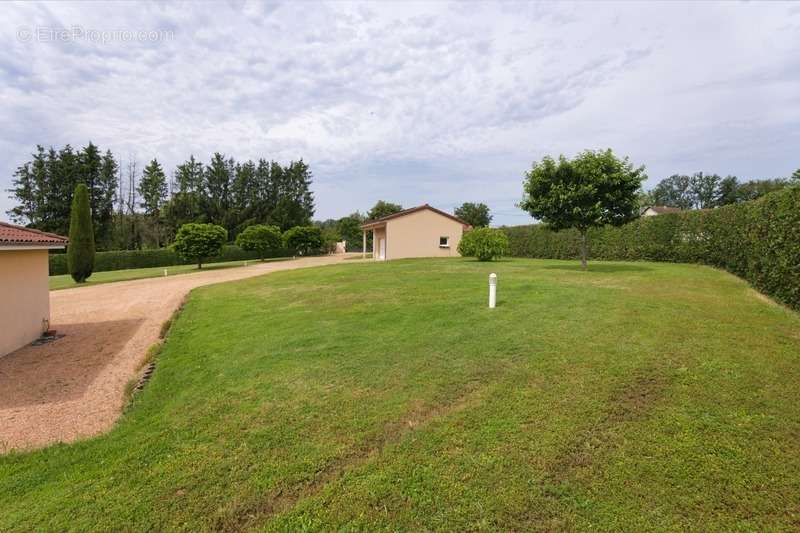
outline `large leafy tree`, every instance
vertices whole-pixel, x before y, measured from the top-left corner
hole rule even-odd
[[[556,231],[568,228],[577,228],[581,238],[581,267],[586,269],[588,253],[587,236],[589,228],[607,225],[621,225],[638,216],[638,192],[646,176],[644,167],[634,168],[627,158],[620,159],[610,149],[603,151],[586,150],[570,160],[562,155],[556,160],[549,156],[534,164],[524,179],[524,195],[520,207]]]
[[[719,181],[717,203],[719,206],[737,203],[739,200],[739,189],[740,185],[736,176],[729,175]]]
[[[467,202],[455,209],[454,214],[459,218],[470,224],[473,228],[484,227],[488,227],[491,222],[492,218],[490,211],[487,205],[483,203],[473,203]]]
[[[675,174],[659,182],[651,192],[651,196],[655,205],[674,207],[682,209],[691,209],[694,204],[691,179],[689,176]]]
[[[367,220],[373,220],[394,214],[403,210],[402,205],[379,200],[370,210],[367,215]]]
[[[76,188],[72,197],[68,247],[67,252],[67,260],[68,270],[72,278],[78,283],[83,283],[90,277],[93,271],[95,258],[95,246],[93,225],[91,217],[90,198],[88,187],[81,182]]]
[[[188,223],[180,227],[176,234],[175,241],[172,246],[176,253],[185,260],[197,263],[198,269],[202,268],[202,264],[205,259],[219,255],[223,246],[227,240],[227,231],[223,227],[213,224]]]
[[[718,174],[708,174],[701,172],[696,172],[690,178],[690,189],[693,201],[694,208],[703,209],[712,208],[719,205],[720,195],[720,186],[722,179]]]

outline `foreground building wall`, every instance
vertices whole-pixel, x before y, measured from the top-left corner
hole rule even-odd
[[[48,251],[44,249],[26,250],[0,250],[0,356],[5,355],[33,341],[41,335],[49,320]]]

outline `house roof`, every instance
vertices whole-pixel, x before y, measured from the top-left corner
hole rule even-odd
[[[678,212],[682,211],[681,209],[676,207],[662,206],[648,206],[644,208],[643,212],[648,209],[652,209],[654,211],[659,214]]]
[[[427,204],[403,210],[396,213],[372,220],[367,221],[360,227],[363,229],[370,229],[385,224],[386,221],[408,215],[423,210],[429,210],[440,215],[451,219],[467,227],[471,226],[468,223],[457,217],[448,213],[435,208]]]
[[[11,224],[0,221],[0,249],[4,247],[25,247],[23,246],[57,248],[64,247],[68,242],[68,238],[55,234],[41,231]]]

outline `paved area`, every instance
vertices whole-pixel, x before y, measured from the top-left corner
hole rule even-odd
[[[0,358],[0,452],[38,447],[57,442],[68,442],[102,433],[112,427],[123,409],[125,384],[138,376],[149,347],[158,341],[162,324],[169,319],[191,290],[200,286],[252,277],[272,272],[339,263],[344,257],[340,255],[263,263],[237,268],[113,283],[50,292],[52,327],[65,336],[48,344],[26,347]]]

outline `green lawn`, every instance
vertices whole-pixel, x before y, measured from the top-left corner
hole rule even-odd
[[[198,272],[197,265],[175,265],[169,266],[99,272],[93,273],[87,282],[80,284],[75,283],[70,275],[58,275],[49,277],[49,284],[50,290],[56,290],[77,287],[82,287],[112,282],[148,278],[163,276],[166,268],[169,276],[174,275]],[[239,260],[226,262],[204,264],[202,270],[224,269],[256,264],[258,260],[245,261]],[[273,258],[265,261],[277,261],[283,260],[287,258]]]
[[[666,530],[790,530],[800,523],[800,316],[763,299],[732,275],[701,266],[642,263],[595,263],[582,273],[574,262],[518,260],[490,264],[445,259],[349,264],[279,273],[195,290],[168,337],[153,378],[111,433],[93,440],[0,458],[0,530],[421,530],[529,530],[533,529]],[[499,275],[498,308],[486,308],[488,273]]]

